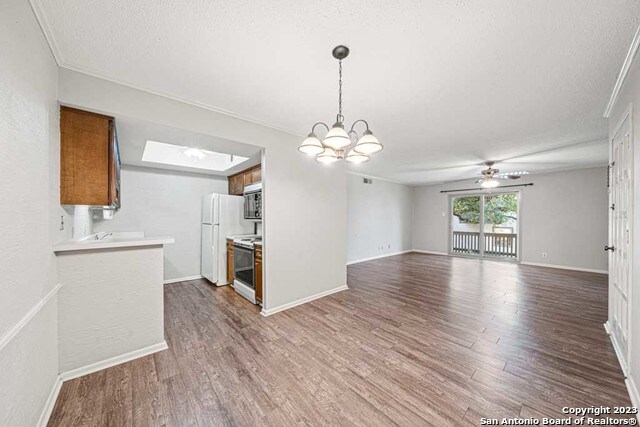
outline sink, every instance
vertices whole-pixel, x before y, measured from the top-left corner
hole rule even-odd
[[[128,240],[138,238],[144,238],[144,232],[101,232],[92,234],[77,242],[78,243],[94,244],[98,243],[107,242],[111,242],[124,240]]]

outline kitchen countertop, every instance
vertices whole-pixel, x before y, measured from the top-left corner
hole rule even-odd
[[[149,246],[158,245],[171,244],[175,242],[174,238],[169,236],[161,237],[145,237],[143,232],[124,232],[120,233],[113,233],[105,237],[101,240],[96,240],[94,236],[105,234],[99,233],[91,235],[84,239],[79,241],[70,240],[64,241],[54,244],[53,249],[55,253],[74,251],[94,250],[103,249],[127,247]]]

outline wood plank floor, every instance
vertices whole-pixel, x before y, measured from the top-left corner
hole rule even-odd
[[[479,425],[480,417],[567,417],[559,411],[563,406],[630,406],[622,374],[603,324],[607,313],[607,276],[488,261],[411,253],[348,266],[348,283],[351,289],[266,318],[230,288],[216,288],[199,279],[165,286],[166,335],[170,349],[64,383],[48,425],[55,426],[105,425],[169,425],[173,426],[246,425]]]

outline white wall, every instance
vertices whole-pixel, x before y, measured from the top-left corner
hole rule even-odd
[[[343,164],[324,167],[312,159],[301,156],[296,148],[304,136],[296,136],[218,112],[69,70],[60,69],[59,98],[61,103],[104,113],[127,116],[264,147],[263,171],[264,183],[264,229],[265,309],[270,310],[301,299],[342,287],[346,284],[346,172]]]
[[[57,346],[57,332],[56,261],[52,251],[53,241],[65,238],[70,233],[57,231],[64,211],[58,207],[59,191],[59,125],[56,90],[58,71],[43,35],[27,2],[22,0],[3,1],[0,16],[0,128],[0,171],[2,182],[0,186],[0,283],[0,425],[36,425],[56,380],[58,371]]]
[[[531,182],[534,186],[521,188],[522,192],[520,219],[522,246],[521,262],[525,262],[591,269],[607,271],[607,257],[602,247],[607,243],[608,216],[608,195],[606,185],[606,168],[592,168],[580,170],[531,175],[520,179],[520,183]],[[448,251],[448,195],[440,190],[475,187],[472,181],[444,185],[416,187],[414,191],[413,227],[413,243],[414,249],[424,250],[444,253]],[[542,252],[549,254],[546,259],[542,257]]]
[[[348,173],[347,184],[348,195],[347,210],[347,260],[351,262],[368,258],[377,257],[412,249],[412,202],[413,192],[412,187],[374,178],[372,184],[363,184],[363,176]]]
[[[632,273],[631,304],[632,317],[630,323],[631,328],[629,340],[630,344],[627,378],[628,387],[636,406],[640,405],[640,57],[636,51],[631,67],[622,87],[609,119],[609,137],[612,138],[627,108],[632,104],[632,131],[634,156],[633,167],[634,194],[633,213],[633,258]]]
[[[228,194],[228,184],[226,178],[207,175],[131,166],[123,166],[121,178],[122,182],[122,207],[111,220],[103,220],[101,214],[94,216],[94,232],[109,231],[144,231],[146,236],[173,236],[176,243],[165,246],[164,261],[164,281],[169,280],[200,275],[201,251],[201,201],[203,196],[212,193]]]
[[[134,353],[146,352],[151,348],[157,351],[166,348],[164,333],[164,299],[161,267],[163,262],[163,246],[156,245],[100,250],[63,251],[57,254],[60,281],[64,284],[59,296],[58,336],[59,368],[62,377],[67,378],[104,368],[108,361],[113,358],[122,359]]]

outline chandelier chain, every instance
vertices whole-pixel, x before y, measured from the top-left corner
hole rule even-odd
[[[338,121],[342,121],[343,118],[342,113],[342,60],[339,60],[339,104]]]

